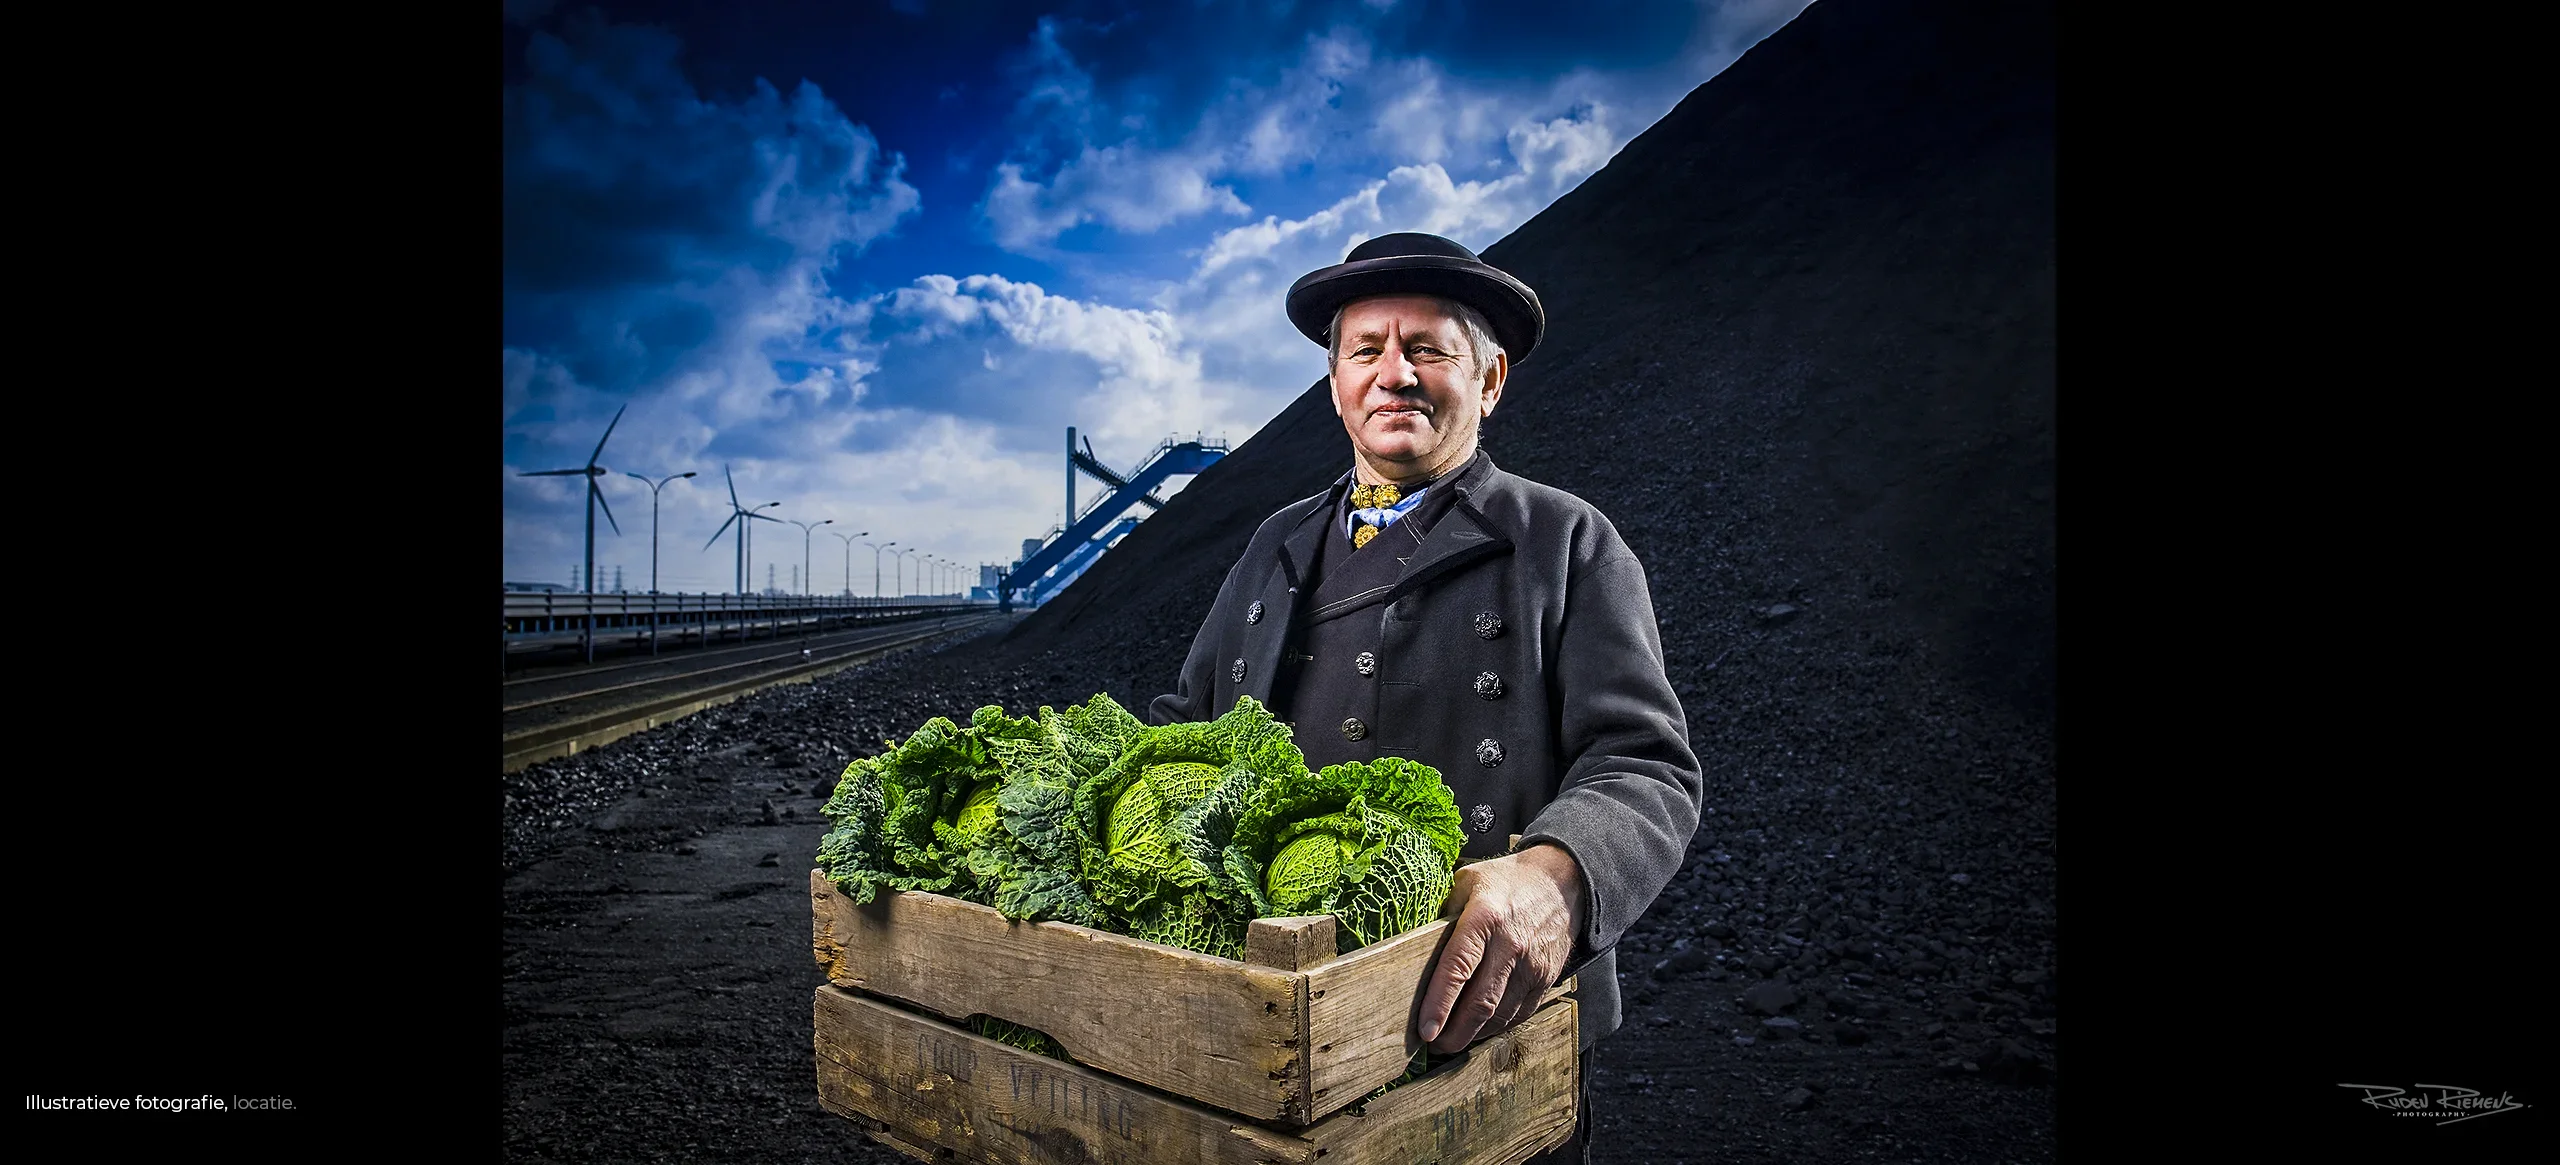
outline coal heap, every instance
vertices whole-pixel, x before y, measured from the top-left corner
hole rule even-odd
[[[1783,605],[1802,613],[1779,637],[1797,684],[1873,652],[1924,652],[1929,669],[2028,718],[2049,719],[2053,700],[2054,406],[2053,13],[2042,3],[1822,0],[1696,91],[1589,180],[1482,254],[1539,290],[1551,330],[1485,428],[1485,446],[1504,469],[1595,501],[1647,564],[1682,690],[1706,691],[1705,663],[1724,655],[1719,689],[1775,661],[1761,612]],[[1264,516],[1325,487],[1349,465],[1349,443],[1320,379],[1256,436],[1200,476],[1011,637],[1008,652],[1126,659],[1131,696],[1166,691],[1219,584]]]

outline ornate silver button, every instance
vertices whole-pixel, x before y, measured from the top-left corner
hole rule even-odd
[[[1474,628],[1480,637],[1489,640],[1499,637],[1503,631],[1503,620],[1495,613],[1488,611],[1478,613],[1474,618]]]
[[[1367,736],[1367,727],[1360,719],[1353,717],[1343,721],[1341,727],[1342,734],[1348,741],[1359,741]]]
[[[1232,663],[1229,674],[1232,683],[1241,684],[1247,673],[1247,665],[1245,660],[1239,658]]]
[[[1355,669],[1359,675],[1366,677],[1373,675],[1376,669],[1376,659],[1373,653],[1364,651],[1356,656],[1354,662]]]
[[[1261,601],[1257,600],[1249,605],[1245,620],[1249,625],[1258,624],[1263,615],[1265,607]]]
[[[1504,690],[1502,682],[1498,675],[1487,670],[1476,677],[1473,684],[1475,692],[1482,698],[1489,700],[1498,699],[1503,695]]]
[[[1503,748],[1499,741],[1490,737],[1480,741],[1476,748],[1476,757],[1480,765],[1487,768],[1499,766],[1504,758]]]
[[[1477,804],[1471,810],[1466,824],[1471,832],[1482,834],[1490,831],[1495,821],[1495,810],[1490,804]]]

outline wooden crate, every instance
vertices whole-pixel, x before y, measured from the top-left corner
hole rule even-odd
[[[1082,1160],[1013,1148],[987,1156],[1023,1103],[1016,1095],[1023,1072],[1146,1110],[1157,1129],[1262,1126],[1235,1136],[1291,1160],[1358,1126],[1373,1140],[1413,1119],[1427,1127],[1460,1094],[1507,1098],[1473,1118],[1469,1153],[1440,1160],[1500,1160],[1517,1139],[1530,1150],[1563,1140],[1572,1126],[1578,1032],[1568,983],[1551,992],[1540,1015],[1385,1098],[1343,1124],[1328,1118],[1402,1074],[1419,1043],[1410,1035],[1422,990],[1449,925],[1442,921],[1338,957],[1330,917],[1255,920],[1244,960],[1224,959],[1067,924],[1015,922],[986,907],[939,895],[899,892],[855,908],[822,874],[812,871],[813,948],[832,985],[818,999],[821,1090],[832,1106],[948,1149],[1006,1161]],[[1076,1065],[1032,1055],[951,1026],[980,1013],[1038,1029],[1060,1042]],[[1131,1119],[1042,1124],[1113,1159],[1128,1159],[1133,1146],[1084,1136],[1133,1135]],[[933,1066],[930,1047],[1005,1066],[1004,1089]],[[883,1099],[902,1088],[969,1099],[961,1109]],[[1174,1159],[1195,1159],[1195,1145],[1177,1140],[1158,1145]],[[1561,1106],[1562,1128],[1546,1119]]]
[[[830,985],[815,991],[818,1096],[822,1107],[857,1121],[874,1139],[923,1160],[1015,1165],[1182,1162],[1206,1165],[1413,1165],[1515,1165],[1568,1139],[1575,1125],[1579,1067],[1577,1003],[1569,997],[1552,1000],[1526,1022],[1480,1042],[1421,1078],[1304,1127],[1279,1127],[1247,1121],[1086,1067],[1049,1059]]]

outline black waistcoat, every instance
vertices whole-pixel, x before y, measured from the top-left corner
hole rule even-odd
[[[1310,769],[1395,755],[1411,756],[1420,741],[1419,725],[1381,723],[1379,715],[1379,650],[1382,644],[1381,604],[1430,529],[1453,501],[1454,489],[1434,489],[1415,508],[1356,550],[1342,530],[1343,512],[1338,503],[1309,575],[1314,587],[1293,626],[1274,688],[1274,714],[1294,725],[1294,736]]]

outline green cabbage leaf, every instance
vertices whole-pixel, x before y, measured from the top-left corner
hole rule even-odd
[[[1250,901],[1235,893],[1222,872],[1223,852],[1237,822],[1258,791],[1272,776],[1304,771],[1304,761],[1287,728],[1251,697],[1242,697],[1231,711],[1215,720],[1146,728],[1105,768],[1077,790],[1070,820],[1078,846],[1078,870],[1093,897],[1125,923],[1125,932],[1152,941],[1230,957],[1241,952],[1246,924],[1253,916]]]
[[[941,716],[929,720],[903,742],[894,742],[880,755],[852,761],[823,810],[832,827],[820,840],[818,865],[855,904],[867,903],[884,890],[920,890],[989,904],[1006,871],[1014,866],[1017,847],[1001,822],[1000,797],[1008,776],[998,757],[1042,738],[1046,730],[1036,719],[1007,717],[999,706],[980,707],[966,729]]]
[[[1011,847],[985,871],[995,886],[992,904],[1007,917],[1032,921],[1055,920],[1109,930],[1115,921],[1086,889],[1081,878],[1077,835],[1070,820],[1078,791],[1149,729],[1106,694],[1096,694],[1088,703],[1060,712],[1044,705],[1036,718],[1038,732],[993,737],[987,747],[1006,777],[996,795],[997,816]]]
[[[1393,757],[1274,775],[1235,820],[1220,863],[1231,893],[1249,903],[1254,918],[1330,914],[1337,918],[1337,948],[1347,952],[1424,924],[1440,915],[1465,837],[1453,797],[1435,769],[1412,761]]]

